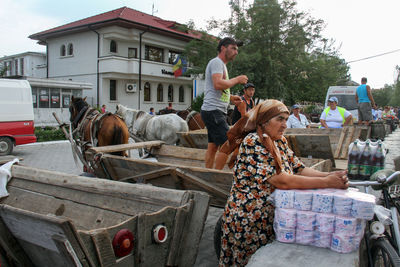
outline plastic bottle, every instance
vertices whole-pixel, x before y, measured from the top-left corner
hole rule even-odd
[[[383,152],[382,143],[378,143],[378,147],[375,154],[371,156],[371,166],[372,164],[371,174],[372,174],[382,169],[384,169],[384,164],[385,158]]]
[[[366,144],[364,150],[361,154],[359,164],[359,172],[358,172],[360,181],[361,180],[369,180],[371,173],[371,150],[369,142],[366,142]]]
[[[358,177],[359,162],[360,152],[359,147],[358,149],[357,141],[354,141],[353,145],[348,157],[348,178],[351,179],[357,179]]]

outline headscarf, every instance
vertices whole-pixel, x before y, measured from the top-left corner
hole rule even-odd
[[[261,125],[267,122],[274,117],[282,113],[286,113],[289,114],[289,111],[283,103],[277,100],[269,99],[262,102],[257,105],[243,116],[235,124],[227,133],[228,140],[221,147],[220,151],[229,155],[239,146],[248,133],[256,131],[261,142],[272,155],[274,159],[277,172],[279,174],[282,168],[282,161],[278,149],[271,138],[267,134],[263,132]]]

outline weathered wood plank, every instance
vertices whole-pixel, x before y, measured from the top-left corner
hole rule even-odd
[[[43,215],[19,209],[3,204],[0,207],[1,211],[0,215],[6,225],[15,238],[36,245],[29,248],[24,247],[25,251],[31,259],[34,259],[35,265],[42,266],[48,265],[49,259],[46,254],[38,253],[42,248],[49,252],[60,252],[53,240],[54,236],[61,236],[64,240],[68,240],[68,244],[70,245],[70,253],[71,257],[62,257],[63,254],[59,254],[58,259],[55,253],[52,258],[51,266],[76,266],[76,261],[84,266],[94,266],[93,262],[87,257],[87,253],[84,252],[84,248],[71,222],[63,218],[48,216]]]
[[[211,192],[212,194],[222,198],[227,198],[228,194],[229,196],[229,191],[226,191],[208,182],[207,182],[200,178],[190,174],[186,172],[182,169],[178,168],[177,171],[177,175],[182,178],[201,187],[201,188],[207,192]]]
[[[88,148],[88,152],[93,153],[108,153],[122,151],[133,149],[137,149],[142,148],[149,149],[153,147],[161,146],[165,142],[161,141],[146,141],[148,142],[143,142],[128,144],[115,145],[111,146],[93,147],[89,149]]]

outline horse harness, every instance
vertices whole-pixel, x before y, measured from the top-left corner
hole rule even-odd
[[[77,142],[82,152],[86,151],[88,147],[97,146],[98,142],[98,134],[99,130],[102,126],[102,119],[106,116],[112,115],[112,112],[100,113],[96,108],[90,108],[86,105],[80,112],[77,116],[72,123],[73,128],[74,126],[73,135],[77,134],[76,135],[79,141]],[[88,124],[90,128],[89,134],[90,136],[90,140],[85,141],[85,130]]]

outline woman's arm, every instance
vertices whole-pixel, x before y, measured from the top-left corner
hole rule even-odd
[[[327,125],[325,120],[321,119],[320,120],[321,124],[324,128],[328,129],[326,128],[329,128],[328,125]]]
[[[335,188],[344,189],[348,188],[348,180],[346,175],[340,175],[340,172],[335,172],[328,175],[324,177],[314,177],[299,175],[293,175],[283,172],[278,175],[274,175],[268,179],[268,182],[274,186],[279,189],[302,189],[325,188]]]

